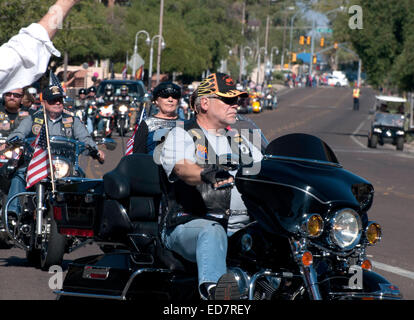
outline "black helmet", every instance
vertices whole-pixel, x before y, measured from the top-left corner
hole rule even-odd
[[[114,88],[112,84],[106,84],[104,91],[105,89],[105,95],[112,95],[114,90]]]
[[[97,90],[95,86],[92,86],[88,88],[88,93],[93,92],[95,92],[96,94]]]
[[[170,96],[177,100],[181,98],[181,87],[171,82],[163,82],[153,89],[153,100],[155,101],[158,97],[167,98]]]
[[[80,90],[79,88],[78,95],[85,94],[86,95],[87,94],[87,90],[85,88],[81,88]]]

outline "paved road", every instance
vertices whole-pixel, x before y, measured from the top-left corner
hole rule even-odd
[[[390,147],[380,147],[370,150],[366,146],[370,117],[368,110],[373,103],[374,93],[369,89],[362,90],[360,111],[352,111],[352,88],[323,88],[315,89],[303,88],[281,92],[278,110],[249,115],[263,131],[267,138],[271,140],[284,134],[296,132],[310,133],[320,137],[332,147],[342,165],[347,169],[367,179],[374,185],[376,192],[374,204],[369,214],[371,220],[375,220],[383,226],[383,240],[378,246],[369,248],[368,252],[374,262],[374,269],[400,287],[406,299],[414,299],[414,255],[410,245],[414,238],[412,230],[414,224],[412,210],[414,206],[413,182],[410,178],[414,169],[414,155],[406,151],[398,152]],[[55,299],[48,285],[50,274],[27,266],[22,250],[14,249],[0,249],[0,299]],[[90,159],[84,159],[82,163],[88,176],[99,177],[116,166],[122,153],[119,146],[115,151],[107,152],[107,162],[102,166]],[[101,252],[95,245],[89,245],[65,256],[64,270],[72,259]]]

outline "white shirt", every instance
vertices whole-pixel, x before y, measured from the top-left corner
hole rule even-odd
[[[50,58],[52,54],[60,58],[60,53],[53,45],[45,28],[37,23],[33,23],[26,28],[22,28],[17,35],[13,36],[8,42],[3,44],[0,48],[0,94],[16,89],[24,87],[31,84],[40,78],[45,73]]]
[[[190,134],[180,127],[176,127],[171,130],[166,139],[162,149],[160,160],[165,171],[171,182],[175,181],[177,178],[172,174],[175,164],[181,160],[185,159],[197,163],[195,149],[196,147]],[[231,153],[231,148],[225,135],[218,136],[203,129],[203,131],[215,153],[218,156]],[[235,210],[247,210],[236,187],[232,187],[232,192],[230,209]],[[262,159],[262,154],[252,143],[247,142],[250,148],[254,162],[260,162]],[[234,176],[237,172],[229,172]]]

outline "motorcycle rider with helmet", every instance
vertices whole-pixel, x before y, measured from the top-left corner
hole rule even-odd
[[[119,103],[123,103],[130,104],[132,100],[128,93],[129,90],[127,85],[122,85],[120,89],[120,95],[117,95],[115,98],[115,102]]]
[[[178,102],[180,101],[181,95],[181,87],[171,82],[163,82],[154,88],[152,99],[154,103],[158,108],[158,113],[149,117],[141,122],[135,132],[134,139],[133,153],[142,153],[153,154],[156,146],[159,142],[164,140],[170,130],[176,126],[176,121],[178,120],[177,109]]]
[[[232,155],[256,163],[261,161],[262,155],[259,150],[234,130],[229,130],[228,127],[236,122],[238,98],[248,93],[237,90],[234,80],[226,74],[218,73],[205,78],[193,93],[190,105],[196,111],[196,117],[184,124],[184,128],[177,126],[170,131],[162,147],[160,161],[169,181],[165,186],[168,205],[166,212],[162,214],[160,225],[162,242],[169,249],[181,255],[186,259],[197,263],[198,273],[199,291],[202,298],[207,299],[227,300],[240,298],[239,289],[233,273],[227,273],[226,261],[227,249],[227,225],[229,216],[248,213],[237,189],[231,187],[234,180],[233,173],[218,165],[223,157],[227,159]]]

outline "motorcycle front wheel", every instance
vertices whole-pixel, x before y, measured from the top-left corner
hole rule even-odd
[[[46,225],[45,223],[46,231],[41,242],[40,255],[40,268],[43,270],[48,270],[51,266],[56,265],[60,265],[62,264],[64,253],[65,255],[66,240],[65,236],[58,233],[56,222],[51,218],[49,218]]]

